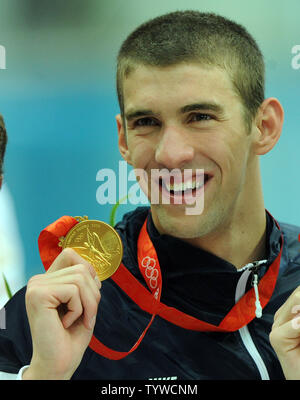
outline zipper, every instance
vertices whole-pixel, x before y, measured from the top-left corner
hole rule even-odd
[[[258,261],[248,264],[239,270],[243,272],[237,284],[235,296],[235,302],[237,303],[241,297],[245,294],[246,285],[249,277],[252,273],[252,280],[251,284],[253,285],[255,291],[256,301],[255,303],[256,307],[256,315],[258,318],[262,316],[262,311],[259,299],[258,286],[258,270],[261,264],[265,264],[268,260],[264,260]],[[242,341],[253,360],[259,371],[262,380],[270,380],[269,375],[266,366],[253,341],[251,336],[247,324],[238,330]]]
[[[254,288],[255,295],[256,299],[255,301],[256,311],[256,317],[259,318],[262,316],[262,309],[259,298],[258,285],[258,272],[260,265],[264,264],[268,261],[266,260],[262,260],[260,261],[256,261],[252,263],[247,264],[242,268],[238,271],[245,271],[247,270],[252,272],[252,280],[251,284]],[[244,291],[245,293],[245,289],[244,287]]]

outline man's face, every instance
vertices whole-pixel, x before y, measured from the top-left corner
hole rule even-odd
[[[126,122],[127,140],[121,117],[117,117],[119,132],[119,142],[120,150],[126,160],[136,169],[142,169],[148,174],[149,183],[152,169],[180,169],[182,177],[185,169],[192,169],[193,175],[190,184],[180,190],[161,179],[154,183],[162,197],[167,193],[170,198],[170,204],[151,204],[152,216],[156,226],[160,232],[183,238],[196,238],[227,227],[234,215],[245,212],[251,205],[251,194],[256,189],[251,186],[257,171],[251,146],[253,139],[252,132],[246,133],[241,100],[235,93],[228,75],[225,71],[214,67],[205,68],[196,64],[180,64],[163,68],[144,66],[138,66],[123,82],[124,100],[124,113]],[[204,168],[205,178],[204,190],[198,190],[198,196],[204,196],[204,209],[200,215],[187,215],[187,206],[184,196],[196,195],[196,189],[190,189],[197,185],[195,171]],[[181,199],[181,204],[175,204],[174,198]],[[147,194],[151,202],[151,189]]]

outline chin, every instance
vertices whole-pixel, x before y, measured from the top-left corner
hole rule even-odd
[[[152,209],[152,215],[154,223],[156,227],[161,234],[165,234],[179,238],[184,239],[193,239],[204,235],[208,233],[206,228],[207,226],[206,219],[204,215],[186,215],[184,211],[180,212],[176,210],[176,212],[170,212],[166,208],[162,206],[157,206],[154,213]]]

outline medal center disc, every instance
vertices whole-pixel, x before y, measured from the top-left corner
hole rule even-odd
[[[123,254],[123,246],[119,235],[114,228],[104,222],[95,220],[84,220],[75,225],[68,233],[63,242],[62,247],[67,248],[68,247],[73,249],[93,266],[100,281],[102,281],[112,276],[121,263]]]

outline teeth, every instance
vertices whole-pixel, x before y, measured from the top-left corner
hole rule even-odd
[[[180,192],[191,189],[197,189],[203,186],[204,184],[205,183],[198,182],[195,180],[192,181],[184,182],[176,184],[177,183],[171,184],[168,182],[164,182],[165,185],[169,192],[171,190],[175,192],[181,191]]]

